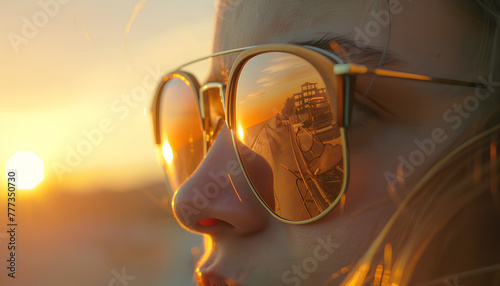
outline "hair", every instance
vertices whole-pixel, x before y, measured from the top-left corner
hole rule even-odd
[[[500,38],[500,1],[496,0],[477,0],[473,1],[469,0],[462,0],[465,5],[469,5],[471,11],[475,14],[477,19],[479,19],[483,22],[484,30],[481,44],[477,54],[476,60],[479,67],[482,67],[494,74],[497,79],[500,78],[497,71],[500,66],[500,59],[498,52],[500,48],[499,44]],[[489,57],[484,57],[484,55],[489,55]]]
[[[363,256],[355,265],[343,281],[341,285],[500,285],[500,162],[498,154],[498,148],[500,140],[500,110],[498,106],[500,91],[494,90],[491,96],[495,102],[495,107],[481,110],[485,115],[463,133],[452,151],[443,158],[421,178],[412,190],[406,191],[402,185],[399,190],[408,194],[392,217]],[[499,58],[500,8],[500,0],[463,0],[484,24],[482,40],[476,60],[478,76],[486,72],[498,81]]]
[[[369,281],[377,285],[410,285],[433,285],[460,278],[460,285],[500,285],[500,204],[500,183],[498,154],[499,132],[497,127],[474,138],[455,152],[449,155],[418,184],[401,204],[396,212],[375,241],[345,281],[345,285],[361,285]],[[463,280],[470,280],[474,283],[467,283]]]

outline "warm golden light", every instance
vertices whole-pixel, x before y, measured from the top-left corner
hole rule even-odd
[[[381,281],[382,281],[382,277],[383,267],[380,263],[377,267],[375,272],[373,285],[380,285]]]
[[[167,163],[171,163],[173,160],[174,156],[173,151],[168,141],[165,140],[162,146],[163,156],[165,160]]]
[[[188,86],[190,86],[191,85],[187,78],[179,74],[172,74],[172,75],[165,77],[164,78],[165,82],[166,81],[169,79],[176,78],[181,80]]]
[[[365,263],[363,263],[353,274],[349,279],[345,281],[342,285],[353,286],[361,286],[363,283],[370,268],[369,264]]]
[[[204,249],[204,253],[201,258],[197,262],[195,270],[197,281],[201,281],[202,275],[201,271],[200,270],[200,266],[204,264],[210,257],[211,254],[213,250],[213,242],[210,236],[206,235],[204,235],[204,241],[203,239]]]
[[[384,250],[384,268],[386,269],[390,269],[392,261],[392,248],[391,244],[386,244]]]
[[[242,140],[244,139],[244,132],[242,127],[240,126],[238,126],[238,135],[241,141]]]
[[[38,185],[42,181],[44,177],[44,164],[42,159],[34,153],[30,151],[18,151],[6,162],[6,166],[7,178],[11,177],[9,173],[11,170],[15,170],[17,178],[16,187],[18,189],[32,189]]]

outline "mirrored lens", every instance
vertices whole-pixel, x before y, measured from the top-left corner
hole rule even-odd
[[[197,99],[190,82],[180,75],[178,78],[169,79],[165,84],[162,90],[159,114],[163,156],[165,160],[166,171],[173,190],[177,190],[180,186],[195,170],[203,158],[203,134]]]
[[[241,143],[237,144],[242,162],[253,185],[260,197],[273,212],[284,219],[298,221],[310,219],[320,214],[339,198],[344,182],[342,139],[333,109],[322,78],[319,73],[309,62],[298,56],[281,52],[268,52],[254,57],[247,61],[242,69],[237,82],[235,100],[235,132]],[[260,182],[266,172],[272,172],[272,188],[258,188],[269,184]],[[258,156],[248,156],[248,149],[252,150]],[[262,157],[268,163],[261,166],[254,166],[262,163]]]

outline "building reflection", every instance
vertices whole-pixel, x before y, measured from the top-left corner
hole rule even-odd
[[[293,219],[305,219],[313,217],[324,211],[336,200],[340,197],[344,179],[342,143],[340,130],[335,120],[334,112],[330,103],[326,89],[315,82],[306,81],[297,88],[297,92],[285,98],[281,112],[276,113],[274,117],[266,119],[248,129],[248,135],[245,139],[253,138],[247,146],[265,158],[273,167],[275,184],[274,195],[276,202],[269,202],[268,205],[276,205],[274,211],[284,217],[301,215]],[[298,206],[296,202],[301,202]]]
[[[340,137],[340,132],[338,126],[334,120],[332,109],[328,100],[325,88],[318,88],[318,83],[305,82],[300,88],[301,92],[293,94],[293,109],[290,111],[284,109],[289,107],[285,105],[282,113],[289,112],[286,116],[287,116],[290,123],[294,126],[294,130],[297,132],[299,127],[311,129],[317,134],[320,140],[331,140]]]

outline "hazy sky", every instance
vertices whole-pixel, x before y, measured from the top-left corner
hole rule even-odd
[[[214,5],[214,1],[204,0],[130,0],[126,1],[70,0],[26,0],[20,1],[0,0],[0,171],[4,174],[5,162],[11,155],[20,150],[33,151],[45,161],[45,182],[72,189],[91,190],[99,186],[115,187],[122,186],[133,187],[162,178],[160,168],[156,163],[149,117],[144,116],[144,108],[150,106],[154,88],[161,75],[185,61],[210,53],[211,49]],[[135,12],[137,13],[126,37],[126,30]],[[5,176],[1,176],[0,184],[4,185]],[[48,3],[45,7],[39,3]]]
[[[241,73],[240,77],[246,80],[238,82],[238,88],[236,106],[237,122],[246,128],[249,128],[273,117],[283,109],[286,99],[301,91],[301,86],[307,82],[319,83],[319,87],[324,87],[321,77],[313,66],[299,57],[293,55],[273,52],[259,55],[247,62]]]

